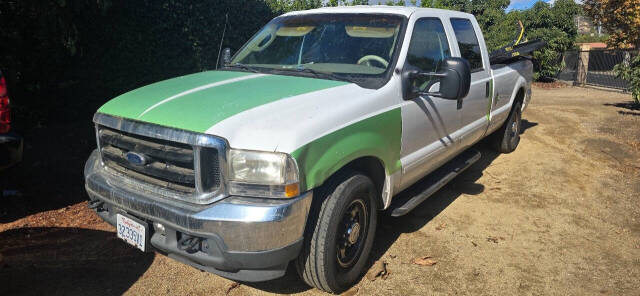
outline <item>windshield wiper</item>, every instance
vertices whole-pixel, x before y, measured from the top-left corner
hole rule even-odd
[[[296,67],[298,68],[285,69],[281,69],[284,70],[307,73],[311,74],[317,78],[326,78],[334,80],[345,81],[353,83],[358,83],[356,79],[351,78],[343,76],[337,75],[335,73],[331,72],[318,71],[310,68],[302,67]]]
[[[260,73],[260,70],[259,72],[258,67],[255,67],[239,63],[233,63],[235,64],[230,64],[223,66],[226,68],[238,68],[247,71],[256,73]]]

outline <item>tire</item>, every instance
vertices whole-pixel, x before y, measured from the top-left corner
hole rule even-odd
[[[348,289],[360,279],[365,270],[374,240],[378,212],[377,193],[374,185],[370,178],[362,174],[352,171],[345,171],[332,178],[320,188],[314,197],[314,201],[307,225],[303,249],[295,262],[297,270],[302,279],[309,285],[330,293],[339,293]]]
[[[510,153],[514,151],[517,147],[520,141],[522,110],[520,102],[516,102],[511,111],[507,120],[500,129],[495,132],[491,140],[491,144],[496,151],[502,153]]]

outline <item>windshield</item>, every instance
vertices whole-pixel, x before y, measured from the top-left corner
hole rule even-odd
[[[372,84],[378,84],[387,80],[387,75],[394,62],[404,18],[395,15],[367,14],[317,14],[313,15],[299,15],[279,17],[270,22],[255,35],[234,57],[228,67],[257,71],[267,71],[287,72],[304,76],[313,75],[321,78],[342,80]]]

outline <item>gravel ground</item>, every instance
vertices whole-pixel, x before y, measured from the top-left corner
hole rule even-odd
[[[640,111],[628,104],[630,96],[613,92],[573,87],[547,88],[535,87],[531,104],[524,114],[522,141],[513,154],[497,155],[481,145],[482,159],[408,215],[400,218],[381,217],[369,273],[374,274],[384,265],[389,273],[384,277],[366,276],[352,289],[345,293],[352,295],[432,295],[471,294],[494,295],[640,295]],[[38,151],[37,144],[27,147],[28,158],[7,180],[25,195],[7,200],[9,215],[0,220],[0,295],[34,294],[91,295],[202,295],[323,294],[306,286],[291,268],[283,279],[257,284],[239,284],[176,262],[161,255],[141,253],[115,238],[114,230],[87,209],[81,176],[82,161],[92,146],[88,140],[69,145],[61,152]],[[68,131],[70,127],[54,126],[33,132],[31,139],[53,137],[56,131]],[[91,126],[76,133],[62,133],[61,140],[91,133]],[[416,258],[429,257],[425,265],[415,264]]]

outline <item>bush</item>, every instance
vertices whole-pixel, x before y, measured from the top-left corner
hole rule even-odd
[[[551,78],[556,76],[563,66],[561,60],[561,54],[566,51],[574,47],[574,41],[577,34],[577,29],[573,20],[575,15],[580,14],[581,7],[572,0],[556,0],[553,5],[540,1],[534,4],[532,8],[523,12],[523,22],[526,28],[527,37],[529,40],[536,39],[541,39],[547,42],[547,46],[533,53],[534,61],[534,78],[538,80]]]
[[[572,47],[573,43],[568,34],[557,28],[539,28],[529,32],[527,36],[531,39],[540,39],[547,42],[547,46],[534,52],[533,54],[534,70],[534,80],[540,80],[547,79],[555,76],[565,67],[561,61],[561,54]]]
[[[229,13],[229,22],[223,46],[236,50],[262,26],[280,12],[270,5],[279,1],[245,0],[228,0],[208,1],[204,0],[66,1],[21,0],[17,1],[0,1],[0,67],[7,77],[12,95],[12,104],[16,105],[16,123],[25,127],[52,122],[89,120],[98,106],[117,95],[143,85],[172,77],[215,68],[222,30],[225,22],[225,14]]]
[[[609,37],[609,35],[604,34],[599,36],[595,34],[593,36],[589,34],[582,34],[577,36],[575,42],[578,43],[586,43],[599,42],[603,42],[603,43],[607,41]]]
[[[622,63],[615,66],[614,70],[619,78],[624,79],[628,81],[630,85],[630,89],[633,98],[636,104],[640,104],[640,53],[628,63]]]

